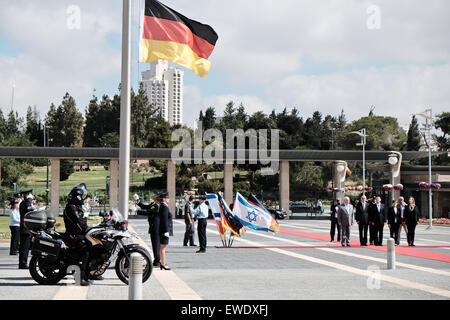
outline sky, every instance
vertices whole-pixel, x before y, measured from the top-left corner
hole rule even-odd
[[[367,115],[373,105],[375,115],[396,117],[400,125],[408,126],[413,115],[431,107],[435,115],[450,110],[450,1],[446,0],[320,0],[164,0],[163,3],[190,18],[212,26],[220,37],[210,58],[212,70],[204,79],[185,69],[184,88],[184,123],[192,128],[200,111],[214,105],[219,116],[229,101],[244,105],[249,113],[297,108],[304,120],[318,110],[324,115],[338,116],[343,108],[349,122]],[[122,0],[69,0],[16,1],[0,0],[0,107],[6,114],[10,109],[14,90],[14,107],[23,117],[28,106],[36,107],[43,119],[51,103],[59,104],[67,91],[75,98],[78,107],[83,113],[92,95],[118,94],[121,66]],[[140,0],[133,1],[132,86],[137,88],[141,72],[149,69],[149,64],[138,63],[139,41],[139,13],[143,6]]]

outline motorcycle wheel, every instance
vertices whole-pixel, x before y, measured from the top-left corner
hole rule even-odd
[[[56,261],[52,261],[48,259],[44,258],[40,256],[34,255],[31,259],[29,265],[29,271],[32,278],[38,283],[42,285],[54,285],[58,283],[66,274],[64,270],[63,271]]]
[[[142,281],[143,283],[148,280],[151,275],[153,266],[152,267],[151,258],[147,251],[143,248],[138,246],[134,246],[130,248],[126,248],[127,255],[129,256],[133,253],[138,253],[142,256],[143,260],[143,268]],[[128,285],[129,273],[129,263],[128,259],[123,252],[120,252],[117,258],[115,265],[115,270],[117,275],[122,282]]]

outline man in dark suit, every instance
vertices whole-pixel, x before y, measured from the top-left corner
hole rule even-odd
[[[334,242],[335,232],[337,227],[337,241],[339,242],[341,238],[341,230],[337,220],[337,211],[339,207],[340,203],[339,200],[334,200],[334,201],[330,208],[331,213],[330,214],[331,227],[330,231],[331,241],[329,242]]]
[[[386,220],[386,213],[385,206],[381,202],[381,198],[376,196],[375,203],[371,208],[369,215],[369,223],[373,226],[374,238],[374,244],[377,246],[381,246],[383,241],[383,230]]]
[[[367,246],[367,234],[369,222],[369,203],[366,202],[367,197],[363,195],[361,198],[361,201],[357,204],[356,208],[356,212],[355,219],[358,224],[359,230],[359,234],[360,242],[361,246]]]
[[[350,202],[350,198],[345,196],[343,200],[344,204],[339,206],[338,213],[338,222],[341,228],[342,235],[341,244],[343,246],[350,246],[350,229],[353,224],[355,220],[354,213],[354,209]]]
[[[158,194],[154,196],[153,201],[149,204],[144,204],[140,201],[139,197],[136,193],[134,196],[136,203],[141,209],[145,210],[148,217],[149,228],[148,232],[150,235],[152,245],[153,257],[154,258],[153,262],[153,266],[160,267],[160,233],[159,235],[160,220],[158,214],[159,212],[161,199],[160,199]]]
[[[395,240],[395,244],[398,245],[399,243],[399,232],[401,224],[401,219],[399,207],[396,200],[392,200],[392,205],[388,210],[387,218],[388,224],[388,226],[390,230],[390,237],[394,239]]]
[[[19,253],[19,269],[28,269],[28,256],[30,248],[30,231],[24,225],[24,217],[26,213],[36,210],[32,203],[33,199],[32,190],[27,190],[20,193],[24,196],[19,206],[20,218],[20,229],[19,227],[20,232]]]

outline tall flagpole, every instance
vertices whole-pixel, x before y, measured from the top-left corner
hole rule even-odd
[[[131,99],[130,94],[131,64],[131,0],[123,0],[123,14],[122,37],[122,60],[121,83],[121,100],[120,123],[120,139],[119,162],[119,210],[126,220],[128,219],[129,178],[130,148],[130,119]]]

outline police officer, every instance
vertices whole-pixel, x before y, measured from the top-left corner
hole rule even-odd
[[[26,213],[36,210],[32,202],[33,200],[32,189],[30,190],[22,191],[21,193],[23,197],[23,201],[21,201],[19,206],[20,218],[20,229],[19,227],[20,232],[19,253],[19,269],[28,269],[28,256],[30,248],[30,232],[24,225],[24,217]]]
[[[160,203],[160,198],[158,194],[154,196],[153,201],[149,204],[144,204],[140,201],[139,196],[135,193],[134,199],[137,205],[142,209],[146,211],[149,225],[149,230],[148,232],[150,235],[152,245],[152,249],[154,258],[153,262],[153,266],[158,267],[160,266],[160,239],[159,232],[160,220],[158,215]]]
[[[196,246],[194,243],[194,221],[193,217],[191,213],[191,206],[193,202],[194,198],[193,196],[189,196],[188,201],[185,206],[184,210],[185,214],[185,224],[186,226],[183,244],[184,246],[188,246],[188,241],[190,246]]]
[[[171,268],[167,266],[165,256],[166,256],[165,252],[167,246],[169,242],[169,236],[173,236],[173,219],[172,221],[173,216],[169,209],[168,204],[170,200],[168,192],[161,192],[159,195],[161,202],[159,210],[158,215],[160,222],[159,230],[160,240],[160,257],[161,261],[160,266],[161,270],[171,270]]]
[[[68,202],[64,210],[63,215],[64,222],[66,229],[65,237],[72,247],[82,258],[82,262],[80,267],[81,271],[81,286],[89,285],[88,279],[97,280],[103,280],[102,276],[95,277],[89,275],[87,267],[89,256],[89,250],[87,241],[85,239],[85,234],[88,227],[87,222],[87,218],[84,213],[83,206],[87,197],[88,193],[85,183],[82,183],[75,186],[68,195]]]
[[[192,209],[191,212],[194,218],[197,218],[198,222],[198,228],[197,226],[198,231],[198,235],[200,248],[196,253],[205,253],[206,251],[207,240],[206,235],[207,220],[209,211],[208,212],[208,207],[205,202],[206,198],[206,196],[200,196],[199,201],[200,199],[200,204],[196,209]]]

